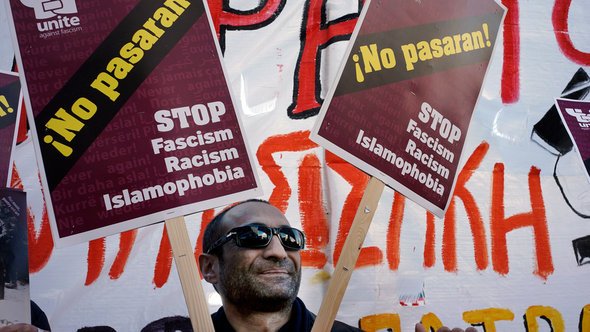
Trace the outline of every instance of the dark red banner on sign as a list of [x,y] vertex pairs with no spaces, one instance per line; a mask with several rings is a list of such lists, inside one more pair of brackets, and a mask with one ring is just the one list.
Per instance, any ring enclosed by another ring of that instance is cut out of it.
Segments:
[[336,88],[329,93],[320,113],[320,118],[310,138],[423,206],[438,216],[442,216],[450,200],[457,174],[457,170],[472,113],[478,98],[505,9],[490,0],[448,1],[431,0],[423,1],[390,1],[374,0],[365,5]]
[[574,145],[576,147],[575,152],[578,156],[585,171],[586,177],[590,183],[590,102],[562,98],[558,98],[556,101],[556,105],[560,114],[559,114]]
[[61,6],[25,5],[16,0],[9,2],[19,52],[18,61],[25,78],[30,115],[35,119],[33,135],[40,154],[43,183],[50,207],[54,239],[65,244],[80,242],[233,202],[239,198],[258,194],[257,179],[225,78],[219,50],[202,1],[174,0],[159,1],[137,0],[115,1],[60,1]]

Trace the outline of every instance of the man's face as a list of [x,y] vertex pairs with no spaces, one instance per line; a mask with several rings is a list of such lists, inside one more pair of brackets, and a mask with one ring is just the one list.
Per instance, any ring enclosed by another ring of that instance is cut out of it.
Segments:
[[[221,250],[222,254],[219,260],[219,281],[217,288],[221,295],[235,305],[252,309],[256,311],[276,311],[290,306],[297,296],[301,275],[299,251],[287,250],[282,246],[277,236],[273,236],[270,244],[266,248],[252,249],[238,247],[233,240],[225,244]],[[233,208],[222,218],[224,233],[235,227],[250,224],[263,224],[270,227],[289,226],[288,220],[279,210],[268,204],[257,202],[248,202]]]

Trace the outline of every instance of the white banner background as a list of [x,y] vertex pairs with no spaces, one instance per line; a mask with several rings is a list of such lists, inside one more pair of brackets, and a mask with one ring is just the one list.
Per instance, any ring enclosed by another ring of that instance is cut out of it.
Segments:
[[[455,232],[456,256],[456,266],[446,264],[442,252],[453,243],[442,236],[446,219],[434,218],[434,234],[427,230],[428,219],[426,211],[406,199],[404,207],[398,254],[390,226],[394,192],[386,187],[364,245],[383,256],[360,256],[368,265],[355,269],[337,318],[355,326],[364,317],[381,314],[398,314],[402,331],[411,331],[424,314],[433,313],[446,325],[468,327],[469,312],[478,311],[496,325],[486,325],[486,331],[525,331],[525,313],[542,312],[558,332],[560,318],[568,331],[577,331],[582,319],[590,320],[590,312],[580,315],[589,301],[590,264],[578,265],[572,244],[573,240],[590,235],[590,220],[577,215],[567,205],[552,175],[556,157],[531,139],[532,126],[545,114],[579,67],[590,71],[590,9],[588,0],[559,1],[508,1],[504,3],[518,16],[517,35],[519,61],[505,56],[502,32],[468,134],[462,166],[478,147],[484,147],[483,159],[465,185],[476,203],[466,208],[462,199],[456,198]],[[304,140],[316,117],[291,119],[287,111],[299,92],[294,82],[316,79],[297,72],[301,47],[301,26],[314,20],[307,15],[308,6],[322,1],[286,1],[272,22],[248,29],[228,29],[222,32],[225,49],[225,63],[230,75],[231,87],[239,100],[248,142],[264,167],[266,149],[273,150],[272,158],[287,181],[291,194],[281,193],[268,169],[258,168],[266,198],[286,199],[286,214],[295,226],[302,227],[306,190],[318,189],[323,199],[310,210],[316,212],[323,206],[329,228],[329,242],[326,247],[316,247],[328,260],[320,266],[305,266],[300,296],[313,312],[318,310],[333,267],[334,249],[344,237],[338,232],[342,213],[354,213],[356,206],[347,200],[353,188],[329,161],[330,156],[318,146],[302,147],[295,138]],[[77,331],[82,328],[104,326],[87,331],[140,331],[150,323],[166,317],[188,316],[177,273],[167,246],[162,246],[163,223],[138,229],[129,253],[127,261],[120,261],[120,236],[111,236],[102,241],[60,249],[35,241],[31,248],[31,298],[47,312],[53,331]],[[534,228],[528,226],[509,231],[506,236],[507,270],[503,269],[501,254],[492,237],[492,211],[504,211],[505,218],[531,212],[529,173],[532,167],[539,170],[540,190],[530,190],[542,197],[541,212],[546,220],[534,220],[548,229],[549,249],[541,252],[536,251]],[[32,145],[29,138],[17,147],[15,159],[17,172],[28,195],[33,236],[39,236],[43,225],[43,206]],[[571,151],[560,160],[558,173],[562,182],[567,182],[566,194],[572,204],[582,210],[590,205],[590,186]],[[331,85],[347,42],[342,39],[321,50],[319,90],[323,97]],[[467,211],[480,213],[485,241],[483,265],[478,267]],[[14,58],[5,13],[2,7],[0,37],[0,70],[11,70]],[[514,101],[502,102],[503,67],[506,62],[516,63],[520,81],[513,86],[519,89]],[[358,13],[358,3],[348,0],[326,0],[325,7],[327,20]],[[186,216],[192,243],[196,244],[201,230],[202,213]],[[569,58],[556,40],[559,34],[568,34],[574,47],[583,54]],[[556,31],[554,8],[569,5],[566,17],[568,31]],[[243,11],[258,8],[259,0],[228,1],[230,8]],[[417,306],[401,306],[399,300],[419,294],[423,285],[425,303]],[[317,157],[318,167],[300,165],[308,154]],[[304,176],[319,173],[322,185],[314,184]],[[537,317],[540,331],[551,331],[550,324]],[[504,197],[503,206],[493,203],[493,197]],[[504,190],[494,191],[494,177]],[[537,258],[551,266],[538,267]],[[206,284],[205,294],[213,293],[213,288]],[[425,239],[430,233],[434,235],[434,242]],[[344,174],[363,176],[350,170]],[[210,309],[215,310],[217,305],[213,300]]]

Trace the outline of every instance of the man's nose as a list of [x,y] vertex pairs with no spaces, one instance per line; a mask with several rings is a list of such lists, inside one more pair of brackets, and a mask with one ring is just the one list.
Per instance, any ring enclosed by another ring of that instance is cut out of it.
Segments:
[[279,239],[278,235],[273,235],[269,244],[264,250],[264,256],[267,257],[275,257],[281,259],[286,258],[287,254],[285,249],[281,243],[280,239]]

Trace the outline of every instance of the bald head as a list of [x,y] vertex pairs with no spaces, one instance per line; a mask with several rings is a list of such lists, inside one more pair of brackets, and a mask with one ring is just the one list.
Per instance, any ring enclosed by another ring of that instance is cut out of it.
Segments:
[[[202,249],[204,253],[208,252],[215,242],[218,239],[227,233],[231,228],[239,226],[236,220],[248,218],[254,218],[255,211],[260,210],[267,210],[278,217],[282,217],[288,224],[287,220],[280,210],[276,208],[267,201],[259,199],[252,199],[240,202],[225,209],[212,219],[206,228],[203,237],[203,244]],[[250,222],[257,222],[256,219]]]

